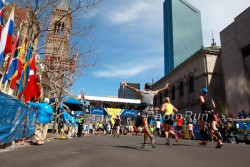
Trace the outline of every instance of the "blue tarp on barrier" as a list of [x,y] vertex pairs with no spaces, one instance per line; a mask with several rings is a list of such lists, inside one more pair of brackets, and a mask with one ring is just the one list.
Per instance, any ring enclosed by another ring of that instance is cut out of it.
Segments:
[[238,129],[245,129],[250,130],[250,122],[236,122],[237,126],[238,124]]
[[11,142],[15,140],[21,139],[26,137],[30,137],[34,134],[35,126],[36,112],[20,101],[8,95],[1,93],[0,94],[0,144],[5,144]]

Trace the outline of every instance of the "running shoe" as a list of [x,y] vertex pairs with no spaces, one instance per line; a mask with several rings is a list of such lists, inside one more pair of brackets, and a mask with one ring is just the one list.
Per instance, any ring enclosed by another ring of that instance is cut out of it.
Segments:
[[207,145],[207,142],[205,141],[203,141],[198,144],[200,145]]
[[152,135],[150,139],[151,139],[151,143],[153,149],[154,148],[156,147],[155,139],[156,138]]
[[146,149],[146,143],[143,143],[142,146],[143,149]]
[[222,141],[219,140],[216,145],[216,148],[221,148],[223,144]]
[[165,144],[170,146],[171,145],[172,145],[169,139]]

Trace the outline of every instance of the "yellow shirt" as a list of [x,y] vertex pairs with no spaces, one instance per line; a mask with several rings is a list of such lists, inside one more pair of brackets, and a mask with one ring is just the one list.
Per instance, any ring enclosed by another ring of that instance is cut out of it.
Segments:
[[171,115],[173,113],[174,107],[172,104],[167,104],[165,108],[165,112],[164,115]]
[[103,124],[98,124],[98,127],[101,128],[102,128]]

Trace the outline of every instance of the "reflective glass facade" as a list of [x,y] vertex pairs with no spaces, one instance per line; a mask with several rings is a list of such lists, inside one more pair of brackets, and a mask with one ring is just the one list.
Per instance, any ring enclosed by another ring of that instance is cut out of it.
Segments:
[[191,4],[184,0],[165,0],[163,5],[164,23],[164,70],[165,76],[170,72],[176,67],[187,59],[200,49],[203,45],[202,33],[201,20],[201,16],[200,11],[191,5]]

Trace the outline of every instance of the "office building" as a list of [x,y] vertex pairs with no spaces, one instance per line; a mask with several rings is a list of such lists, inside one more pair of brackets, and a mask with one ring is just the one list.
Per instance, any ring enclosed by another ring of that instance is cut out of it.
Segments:
[[164,23],[164,71],[165,75],[166,75],[196,52],[203,46],[202,31],[201,20],[201,16],[200,11],[193,6],[185,0],[165,0],[163,5]]
[[[128,88],[123,86],[123,84],[121,81],[120,86],[120,87],[118,91],[118,98],[133,99],[139,99],[139,97],[138,93],[134,92],[136,91],[131,90]],[[137,83],[128,82],[127,84],[132,87],[137,88],[135,89],[140,89],[140,85],[141,84]]]

